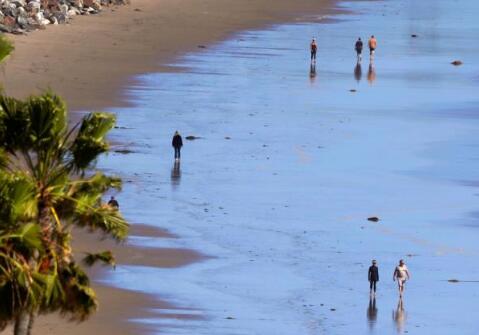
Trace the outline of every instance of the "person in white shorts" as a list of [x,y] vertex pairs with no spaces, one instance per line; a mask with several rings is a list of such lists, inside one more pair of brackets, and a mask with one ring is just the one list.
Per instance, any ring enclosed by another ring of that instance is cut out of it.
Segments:
[[393,281],[397,280],[398,284],[399,294],[401,298],[402,296],[404,291],[404,287],[406,280],[409,280],[410,278],[409,272],[404,262],[404,260],[400,259],[399,264],[395,269],[393,275]]

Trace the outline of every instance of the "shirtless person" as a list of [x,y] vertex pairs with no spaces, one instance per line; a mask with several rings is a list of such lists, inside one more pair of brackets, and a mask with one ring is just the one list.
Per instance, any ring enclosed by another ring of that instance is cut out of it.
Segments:
[[397,280],[398,284],[398,288],[400,297],[403,295],[405,282],[410,279],[410,276],[407,268],[403,260],[402,259],[399,261],[399,265],[395,268],[393,275],[393,281]]
[[370,52],[370,58],[372,58],[374,56],[375,50],[377,46],[377,41],[374,35],[372,35],[368,42],[368,44]]

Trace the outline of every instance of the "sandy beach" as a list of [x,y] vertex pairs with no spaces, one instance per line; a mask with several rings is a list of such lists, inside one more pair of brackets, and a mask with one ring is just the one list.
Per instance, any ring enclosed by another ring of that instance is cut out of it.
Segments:
[[[57,314],[40,316],[36,322],[34,330],[36,334],[71,334],[76,335],[93,333],[104,334],[151,334],[154,329],[145,324],[130,321],[134,319],[147,318],[184,318],[195,319],[196,315],[191,315],[184,311],[180,314],[160,313],[164,310],[179,311],[175,306],[162,300],[157,296],[153,296],[135,291],[116,288],[98,282],[98,278],[107,277],[114,269],[97,265],[89,269],[89,274],[94,283],[93,287],[96,291],[100,304],[99,310],[87,322],[77,323],[71,323]],[[160,268],[182,267],[195,262],[204,261],[208,257],[192,250],[180,248],[145,248],[133,245],[128,240],[119,244],[110,239],[105,240],[100,236],[80,230],[75,230],[73,245],[76,255],[80,256],[86,252],[100,252],[104,250],[110,250],[115,253],[116,263],[124,265],[133,265]],[[179,237],[159,228],[133,223],[129,239],[136,238],[147,238],[151,240],[177,239]],[[3,333],[7,334],[13,332],[9,327]]]
[[[155,218],[162,217],[161,226],[181,236],[184,245],[216,258],[177,269],[158,269],[142,266],[122,266],[108,278],[112,285],[157,295],[180,307],[192,309],[204,317],[197,320],[144,320],[165,335],[329,334],[475,334],[479,326],[476,314],[478,297],[477,240],[477,131],[478,45],[472,42],[477,38],[476,1],[464,0],[459,7],[447,0],[356,1],[340,3],[349,14],[335,16],[333,22],[284,24],[239,33],[202,51],[187,53],[172,65],[184,71],[143,75],[125,93],[135,107],[113,109],[123,128],[114,130],[112,138],[130,144],[131,154],[110,156],[99,165],[108,170],[125,175],[137,174],[137,184],[127,184],[121,195],[127,212],[141,222],[155,224]],[[358,36],[367,39],[373,32],[379,40],[374,62],[366,54],[358,67],[353,46]],[[412,273],[401,305],[398,300],[397,285],[392,279],[393,268],[402,257]],[[170,140],[174,130],[201,138],[185,142],[180,167],[175,168]],[[380,278],[376,299],[370,299],[367,271],[372,259],[378,259]],[[315,71],[311,71],[307,46],[310,36],[319,36],[319,52]],[[456,58],[464,62],[461,67],[450,64]],[[145,282],[145,287],[137,288],[138,280]],[[377,215],[378,223],[366,220]]]
[[[161,71],[172,71],[168,64],[187,52],[206,49],[213,43],[220,41],[241,30],[258,28],[273,24],[295,21],[301,18],[313,21],[333,11],[332,0],[303,0],[292,2],[285,0],[276,1],[264,0],[205,0],[201,1],[185,0],[133,0],[131,5],[107,8],[99,15],[76,17],[69,25],[47,26],[47,29],[20,36],[8,36],[14,42],[15,50],[2,67],[0,79],[6,93],[18,97],[24,97],[50,88],[65,98],[70,109],[74,111],[88,111],[129,105],[123,90],[131,86],[138,75]],[[154,329],[130,320],[149,317],[162,318],[180,318],[196,319],[195,315],[167,313],[152,314],[151,310],[178,310],[178,308],[149,295],[95,283],[101,306],[99,312],[87,322],[73,325],[56,316],[43,316],[36,322],[35,329],[36,334],[85,334],[93,332],[101,334],[137,334],[150,333]],[[101,250],[110,249],[116,253],[118,264],[167,268],[174,268],[205,260],[205,255],[183,248],[142,248],[130,243],[118,245],[112,242],[98,241],[83,232],[77,232],[75,244],[79,251],[95,249]],[[143,237],[165,239],[178,237],[151,226],[133,225],[132,238]],[[110,270],[94,268],[91,272],[94,279],[107,276]]]
[[[99,313],[88,322],[77,326],[50,316],[37,321],[37,334],[154,334],[183,335],[401,334],[476,335],[479,323],[475,312],[478,306],[477,184],[479,179],[477,157],[479,118],[477,112],[478,24],[474,14],[479,8],[475,0],[460,0],[460,6],[447,0],[342,1],[332,20],[319,20],[333,3],[313,1],[160,0],[140,1],[97,17],[80,18],[73,24],[15,38],[18,50],[5,66],[6,90],[21,96],[48,83],[65,96],[74,110],[104,108],[118,115],[118,126],[110,136],[116,150],[99,161],[99,168],[124,178],[124,188],[118,196],[123,211],[134,227],[125,249],[108,242],[99,249],[112,248],[119,256],[116,271],[96,267],[92,272],[102,302]],[[359,35],[365,40],[374,32],[379,42],[374,60],[365,55],[358,65],[352,45]],[[396,283],[392,281],[392,270],[402,257],[412,273],[403,299],[398,299]],[[174,163],[170,137],[175,129],[198,138],[184,143],[181,164]],[[378,259],[380,278],[377,296],[370,297],[366,271],[372,259]],[[318,62],[310,67],[308,44],[312,36],[319,37]],[[76,243],[79,251],[92,245],[91,237],[79,234]],[[34,49],[42,55],[34,65],[29,56]],[[450,64],[456,58],[464,62],[460,67]],[[376,222],[366,220],[373,215],[379,218]]]
[[73,110],[100,110],[107,107],[123,106],[126,102],[121,90],[129,86],[129,81],[134,76],[168,69],[167,64],[184,53],[223,39],[240,30],[256,28],[270,24],[293,21],[308,14],[311,20],[331,10],[332,0],[300,0],[292,2],[287,0],[200,0],[133,0],[131,5],[106,9],[101,14],[87,17],[76,17],[70,25],[49,26],[46,30],[33,32],[25,36],[12,36],[16,50],[4,66],[0,79],[7,94],[21,97],[50,88],[64,97]]

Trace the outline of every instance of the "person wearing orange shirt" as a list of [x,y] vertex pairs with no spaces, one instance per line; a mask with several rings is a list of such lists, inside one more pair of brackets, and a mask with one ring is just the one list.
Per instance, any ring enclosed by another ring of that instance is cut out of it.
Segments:
[[372,35],[368,42],[368,44],[370,52],[370,56],[372,57],[374,55],[376,47],[377,47],[377,41],[374,35]]

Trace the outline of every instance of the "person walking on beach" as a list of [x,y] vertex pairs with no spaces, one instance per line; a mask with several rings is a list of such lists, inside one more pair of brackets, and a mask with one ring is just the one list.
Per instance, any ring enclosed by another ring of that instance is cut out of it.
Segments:
[[372,264],[369,268],[368,273],[368,280],[370,283],[370,293],[371,295],[376,293],[376,284],[379,280],[379,271],[378,269],[376,260],[372,260]]
[[408,269],[405,264],[403,259],[401,259],[398,266],[396,266],[393,275],[393,281],[397,280],[398,284],[398,287],[400,298],[402,298],[404,290],[405,282],[410,279],[410,275]]
[[375,51],[375,50],[377,47],[377,41],[374,35],[372,35],[369,40],[368,43],[369,48],[370,52],[370,58],[373,58]]
[[111,196],[110,200],[108,201],[108,205],[113,208],[117,210],[119,209],[119,204],[117,200],[116,200],[114,196]]
[[183,145],[182,137],[181,136],[178,131],[176,131],[173,137],[172,142],[172,146],[174,147],[175,153],[175,160],[180,160],[180,159],[181,153],[180,155],[181,148]]
[[317,39],[313,38],[310,45],[311,57],[311,62],[316,62],[317,46],[316,40]]
[[357,62],[360,63],[362,58],[362,55],[363,43],[360,37],[359,37],[355,44],[355,50],[357,54]]

